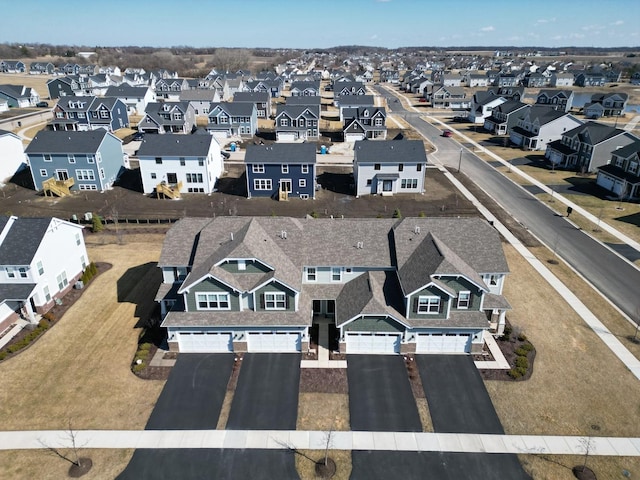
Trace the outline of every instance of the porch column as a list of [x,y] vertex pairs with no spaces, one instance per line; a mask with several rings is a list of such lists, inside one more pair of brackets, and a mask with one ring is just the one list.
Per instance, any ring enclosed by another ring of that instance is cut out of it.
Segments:
[[497,328],[497,332],[496,330],[497,335],[502,335],[504,331],[505,326],[506,312],[505,310],[501,310],[499,313],[498,323]]
[[36,322],[35,312],[34,312],[29,299],[27,299],[27,301],[23,303],[22,308],[28,319],[30,323],[35,324]]

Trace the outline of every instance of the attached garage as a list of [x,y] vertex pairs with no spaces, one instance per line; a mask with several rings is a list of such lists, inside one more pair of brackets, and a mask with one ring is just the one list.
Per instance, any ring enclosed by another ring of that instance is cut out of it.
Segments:
[[228,332],[186,331],[177,333],[178,339],[179,351],[185,353],[202,353],[229,352],[233,351],[232,340],[232,334]]
[[433,333],[419,333],[416,337],[416,353],[469,353],[471,344],[471,335],[468,333],[459,333],[455,332],[449,333],[435,332]]
[[366,134],[362,133],[348,133],[346,134],[345,135],[345,142],[352,142],[364,140]]
[[248,340],[247,348],[249,352],[279,352],[283,353],[290,352],[297,352],[301,351],[301,336],[300,332],[272,331],[267,331],[263,332],[249,332],[247,336]]
[[548,159],[549,159],[551,163],[558,165],[559,164],[563,161],[563,154],[555,150],[550,150]]
[[348,332],[345,334],[346,344],[346,354],[353,354],[361,353],[366,354],[394,354],[400,352],[400,333],[394,333],[378,332],[374,333],[356,332]]
[[279,132],[277,135],[277,141],[282,142],[295,142],[296,138],[296,133],[294,132]]

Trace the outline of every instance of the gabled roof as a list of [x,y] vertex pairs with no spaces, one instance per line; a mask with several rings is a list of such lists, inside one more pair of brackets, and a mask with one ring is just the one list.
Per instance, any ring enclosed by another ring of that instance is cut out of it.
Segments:
[[95,154],[99,149],[104,140],[108,136],[118,139],[114,135],[103,129],[97,129],[88,131],[60,131],[42,130],[37,133],[25,150],[25,154]]
[[320,105],[286,105],[278,104],[277,109],[276,118],[282,115],[286,115],[292,118],[297,118],[308,113],[316,118],[320,119]]
[[285,102],[287,106],[306,105],[312,105],[321,106],[321,96],[315,95],[306,95],[304,96],[295,96],[287,97]]
[[628,158],[634,155],[640,157],[640,138],[621,148],[617,149],[614,153],[618,156],[622,158]]
[[[38,249],[52,221],[52,217],[46,218],[6,217],[0,217],[0,227],[2,227],[0,234],[4,234],[4,238],[0,244],[0,265],[4,265],[23,266],[31,264]],[[6,228],[10,229],[5,234]]]
[[212,145],[216,140],[212,135],[187,135],[167,133],[163,135],[148,135],[143,139],[138,152],[138,157],[207,157]]
[[427,159],[423,141],[417,140],[398,140],[372,141],[364,140],[355,142],[354,149],[355,154],[354,159],[355,164],[366,162],[367,163],[426,163]]
[[523,111],[521,118],[529,117],[530,122],[534,123],[537,119],[538,124],[542,126],[560,118],[569,115],[562,111],[556,110],[550,106],[544,105],[533,105]]
[[[339,326],[359,315],[378,315],[386,313],[391,314],[395,314],[396,319],[402,315],[388,306],[389,303],[385,297],[384,286],[386,280],[387,272],[366,272],[345,284],[336,299],[336,325]],[[394,274],[391,271],[387,274]]]
[[225,112],[229,116],[239,116],[248,117],[252,116],[255,109],[255,104],[248,102],[220,102],[218,103],[214,102],[210,104],[208,116],[215,116],[221,112]]
[[266,92],[256,92],[253,91],[249,92],[238,92],[234,93],[233,100],[235,102],[266,103],[270,102],[270,95]]
[[132,86],[128,84],[122,84],[118,86],[111,86],[106,90],[105,97],[127,97],[142,98],[149,92],[149,87],[145,86]]
[[275,143],[271,145],[255,145],[249,144],[246,149],[245,160],[246,164],[316,164],[316,147],[314,143]]
[[341,108],[348,106],[372,106],[375,104],[373,95],[342,95],[337,98],[337,101]]
[[625,131],[614,127],[596,122],[590,121],[563,133],[563,136],[570,137],[578,137],[580,141],[592,145],[596,145],[612,138],[616,137],[625,133]]

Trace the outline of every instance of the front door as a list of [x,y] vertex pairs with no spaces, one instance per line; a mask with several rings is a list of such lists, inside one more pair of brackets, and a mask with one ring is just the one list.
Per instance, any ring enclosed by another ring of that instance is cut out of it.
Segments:
[[176,184],[177,182],[177,174],[175,173],[167,173],[167,182],[170,184]]
[[383,192],[391,192],[392,190],[393,184],[392,180],[384,180],[383,183]]
[[289,179],[282,179],[284,180],[280,180],[280,190],[283,192],[291,193],[292,191],[292,181]]

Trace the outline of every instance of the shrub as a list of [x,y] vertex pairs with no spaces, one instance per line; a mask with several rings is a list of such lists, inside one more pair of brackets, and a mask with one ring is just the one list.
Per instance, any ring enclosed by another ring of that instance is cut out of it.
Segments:
[[95,233],[102,231],[104,227],[102,220],[99,215],[98,215],[94,213],[92,216],[92,232]]
[[512,329],[509,325],[505,325],[502,336],[501,335],[500,340],[505,341],[509,341],[511,336],[512,330]]
[[0,361],[4,360],[7,357],[8,353],[7,351],[1,351],[0,354]]
[[426,217],[426,214],[422,211],[420,211],[418,215],[418,217],[422,218]]
[[319,217],[319,215],[315,210],[310,213],[310,215],[313,219],[314,217],[314,219]]
[[514,350],[514,352],[515,354],[520,357],[526,357],[528,353],[529,352],[525,349],[521,348],[518,348]]
[[517,338],[518,338],[519,341],[523,342],[527,340],[527,336],[523,333],[520,333]]
[[139,345],[139,347],[138,347],[140,351],[149,351],[152,345],[152,344],[147,342]]
[[511,378],[516,379],[520,378],[522,375],[522,374],[519,369],[515,368],[513,368],[509,370],[508,374]]
[[401,212],[399,208],[396,208],[393,213],[392,218],[402,219],[402,215]]
[[529,365],[528,361],[529,360],[525,357],[520,356],[515,359],[515,363],[516,367],[520,368],[524,368],[527,369]]
[[526,375],[527,371],[527,368],[521,367],[516,367],[516,369],[520,375],[521,376],[522,376]]
[[42,318],[46,320],[51,323],[52,323],[56,320],[55,315],[51,312],[49,311],[42,315]]
[[133,365],[132,369],[134,373],[139,373],[145,369],[146,368],[146,364],[143,362],[139,364],[137,364],[137,363]]
[[49,328],[49,323],[46,319],[42,318],[39,322],[38,324],[38,328],[45,330]]
[[532,344],[528,342],[524,343],[519,348],[528,352],[533,350],[534,348]]

